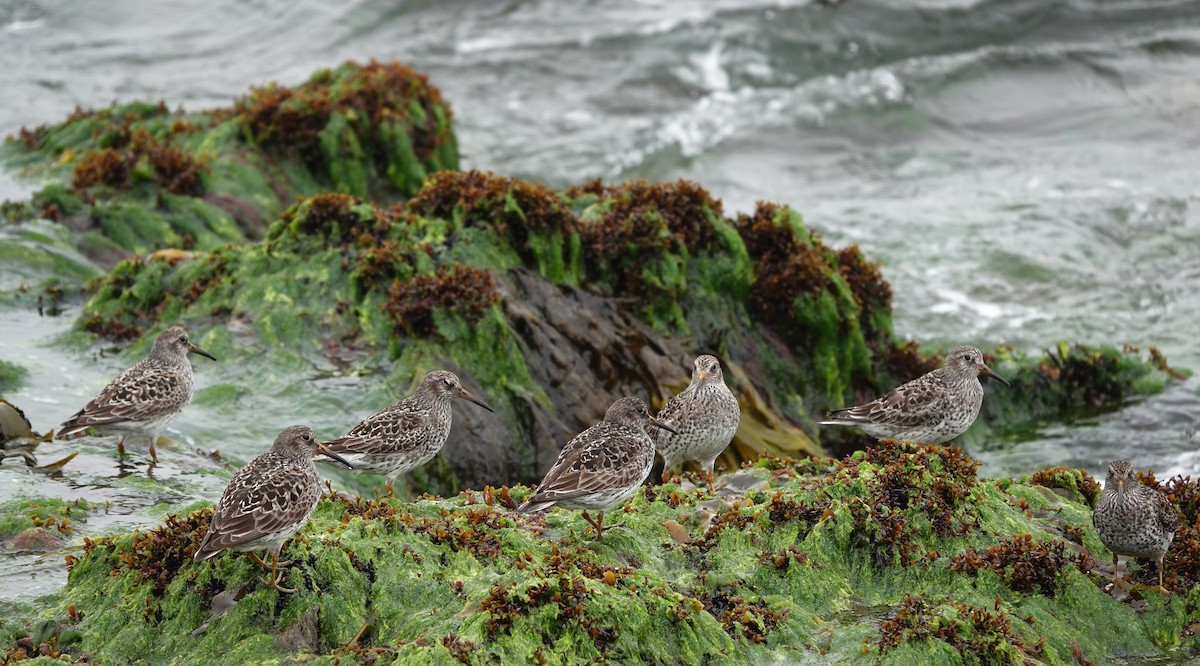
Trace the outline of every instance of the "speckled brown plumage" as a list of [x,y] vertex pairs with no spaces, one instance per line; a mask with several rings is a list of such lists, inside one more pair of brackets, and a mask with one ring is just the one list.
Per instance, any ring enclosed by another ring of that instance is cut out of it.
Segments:
[[1122,459],[1110,463],[1103,492],[1094,510],[1093,521],[1101,541],[1113,554],[1113,574],[1117,576],[1118,556],[1136,557],[1155,561],[1158,571],[1160,588],[1163,582],[1163,560],[1173,540],[1179,520],[1176,510],[1164,494],[1142,484],[1136,477],[1130,461]]
[[148,356],[113,380],[78,412],[62,424],[57,436],[61,439],[93,427],[103,434],[121,435],[117,450],[124,453],[124,440],[130,435],[147,437],[150,441],[150,455],[157,462],[155,444],[159,436],[190,402],[194,393],[193,370],[187,354],[194,352],[215,360],[213,356],[190,343],[187,332],[181,327],[173,326],[158,335]]
[[[555,506],[571,509],[583,509],[583,517],[596,528],[598,538],[602,538],[604,511],[625,502],[634,494],[647,477],[653,464],[655,447],[645,429],[647,423],[660,428],[672,429],[649,417],[645,402],[635,397],[626,397],[618,400],[608,409],[603,420],[573,438],[564,448],[537,488],[537,492],[517,509],[523,512],[539,512]],[[600,511],[597,519],[593,520],[588,513],[588,508]]]
[[[291,426],[281,431],[268,451],[258,456],[234,475],[216,506],[210,526],[193,559],[198,562],[210,559],[225,548],[247,553],[261,549],[273,553],[272,577],[267,585],[285,592],[294,591],[279,586],[279,554],[284,543],[306,523],[321,494],[320,478],[312,459],[318,451],[325,452],[312,429],[306,426]],[[264,562],[252,553],[254,560],[265,566]],[[350,465],[334,454],[335,459]]]
[[896,388],[884,396],[863,405],[829,412],[821,425],[853,426],[876,438],[927,443],[945,443],[966,431],[978,416],[984,393],[978,377],[981,372],[997,379],[1007,386],[1008,382],[985,364],[981,350],[968,346],[959,346],[950,351],[941,367]]
[[740,419],[740,410],[737,400],[725,384],[720,363],[713,355],[701,355],[695,359],[691,381],[688,387],[668,401],[657,415],[657,420],[678,430],[678,435],[659,428],[650,434],[664,460],[663,481],[669,479],[669,472],[675,465],[688,461],[697,461],[707,474],[709,486],[711,490],[715,459],[728,445],[736,433]]
[[355,470],[386,475],[388,492],[392,494],[394,480],[400,475],[429,461],[441,450],[450,432],[452,417],[451,401],[455,398],[466,399],[494,412],[491,407],[465,389],[456,375],[448,371],[434,371],[427,374],[413,395],[367,418],[353,428],[345,435],[325,443],[327,449],[342,456],[352,464]]

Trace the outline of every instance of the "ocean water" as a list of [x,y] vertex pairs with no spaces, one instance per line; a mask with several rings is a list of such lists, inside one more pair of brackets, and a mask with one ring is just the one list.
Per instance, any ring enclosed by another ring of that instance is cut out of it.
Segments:
[[[589,179],[692,179],[723,199],[727,212],[751,209],[757,199],[790,203],[833,245],[858,243],[883,269],[895,290],[896,327],[902,335],[940,344],[1007,342],[1030,351],[1068,341],[1158,346],[1178,366],[1200,369],[1200,52],[1200,2],[1125,0],[846,0],[840,3],[727,1],[659,2],[319,2],[288,0],[199,3],[173,1],[67,2],[0,0],[0,133],[61,120],[73,109],[141,98],[194,109],[224,105],[254,85],[301,82],[317,69],[352,59],[401,59],[428,73],[453,106],[465,165],[562,185]],[[1019,474],[1051,463],[1084,466],[1101,475],[1108,460],[1123,456],[1162,475],[1200,473],[1200,383],[1193,378],[1156,397],[1109,412],[1038,425],[1022,438],[974,451],[987,474]],[[12,399],[28,407],[37,429],[46,430],[70,414],[125,364],[111,357],[75,356],[47,344],[71,322],[12,309],[0,313],[0,356],[30,366],[35,376]],[[175,427],[188,442],[223,436],[229,455],[245,461],[270,441],[252,417],[194,407]],[[22,198],[39,185],[0,169],[0,199]],[[371,385],[333,382],[329,400],[361,400]],[[210,500],[220,488],[202,485],[187,493]],[[219,371],[197,359],[199,384]],[[0,481],[0,498],[23,486]],[[248,436],[227,437],[240,426]]]

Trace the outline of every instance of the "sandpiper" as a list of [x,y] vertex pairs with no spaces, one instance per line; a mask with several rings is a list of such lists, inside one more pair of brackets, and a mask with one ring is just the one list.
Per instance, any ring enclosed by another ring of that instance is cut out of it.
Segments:
[[[254,459],[234,475],[216,506],[209,528],[194,556],[194,561],[199,562],[210,559],[224,549],[247,552],[254,561],[271,572],[270,581],[264,580],[267,586],[288,594],[296,590],[280,586],[279,566],[291,564],[279,560],[283,544],[305,524],[316,505],[321,493],[320,477],[313,462],[314,455],[322,453],[350,467],[349,463],[338,455],[325,450],[312,429],[306,426],[290,426],[279,433],[270,449]],[[274,558],[270,566],[256,554],[256,550],[273,551]]]
[[339,454],[351,463],[354,470],[386,475],[388,495],[394,496],[393,483],[398,476],[431,460],[442,448],[449,434],[452,418],[451,402],[453,398],[467,399],[491,412],[495,410],[464,388],[456,375],[448,371],[434,371],[427,374],[414,394],[362,421],[343,436],[325,443],[327,450]]
[[1094,509],[1093,522],[1101,541],[1113,553],[1113,577],[1117,578],[1119,556],[1135,557],[1153,560],[1157,566],[1159,587],[1163,587],[1164,558],[1174,538],[1179,519],[1175,508],[1164,494],[1141,483],[1136,479],[1130,460],[1121,459],[1110,463],[1103,492]]
[[720,363],[713,355],[701,355],[695,359],[691,380],[687,388],[669,400],[657,416],[658,421],[674,428],[678,435],[662,429],[655,430],[652,434],[657,449],[664,459],[663,482],[667,481],[670,469],[677,464],[688,461],[697,461],[706,473],[710,491],[713,486],[713,469],[716,458],[731,441],[738,429],[740,410],[737,400],[725,384]]
[[[603,420],[573,438],[564,448],[537,488],[537,492],[517,509],[522,512],[539,512],[556,505],[569,509],[583,509],[582,517],[596,529],[597,539],[602,538],[604,511],[624,503],[636,492],[651,470],[655,453],[654,444],[645,430],[646,423],[673,432],[674,428],[649,417],[645,402],[635,397],[626,397],[618,400],[608,409]],[[598,516],[593,520],[587,509],[599,510]]]
[[1009,386],[1009,382],[986,365],[981,350],[970,346],[958,346],[950,351],[941,367],[896,388],[876,400],[859,406],[828,412],[823,425],[855,426],[875,438],[938,444],[949,441],[966,431],[978,416],[984,392],[978,377],[981,372]]
[[196,353],[216,361],[214,356],[190,343],[187,332],[181,326],[172,326],[158,335],[148,356],[113,380],[77,413],[64,422],[56,436],[62,439],[92,427],[103,434],[119,434],[118,450],[123,456],[125,438],[130,435],[147,437],[150,442],[149,452],[153,461],[157,463],[155,444],[161,434],[191,400],[194,392],[193,369],[187,354]]

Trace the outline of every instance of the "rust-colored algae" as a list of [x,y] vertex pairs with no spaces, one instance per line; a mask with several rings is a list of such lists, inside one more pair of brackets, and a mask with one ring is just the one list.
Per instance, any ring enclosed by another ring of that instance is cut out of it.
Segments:
[[389,299],[385,307],[388,314],[400,329],[414,335],[426,336],[435,333],[437,329],[433,314],[435,310],[441,309],[470,318],[476,317],[484,310],[499,301],[500,296],[493,275],[488,271],[457,264],[449,268],[440,268],[435,276],[418,275],[405,282],[398,281],[393,285]]
[[1012,536],[981,552],[970,548],[952,558],[951,569],[973,575],[984,569],[992,571],[1004,579],[1012,589],[1025,593],[1038,593],[1052,597],[1061,590],[1063,578],[1060,574],[1069,566],[1073,565],[1086,572],[1095,566],[1095,562],[1086,551],[1068,555],[1066,543],[1059,541],[1036,541],[1028,534]]

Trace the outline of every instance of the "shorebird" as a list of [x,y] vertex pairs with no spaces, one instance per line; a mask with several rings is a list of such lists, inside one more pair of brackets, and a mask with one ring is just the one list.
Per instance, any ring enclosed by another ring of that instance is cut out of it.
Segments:
[[[312,429],[306,426],[290,426],[279,433],[270,449],[254,459],[234,475],[216,506],[211,523],[193,558],[195,562],[206,561],[225,549],[248,553],[253,560],[272,574],[270,580],[264,580],[268,587],[287,593],[296,591],[280,585],[279,565],[287,566],[291,561],[280,562],[280,554],[283,544],[307,522],[321,494],[320,477],[313,462],[314,455],[322,453],[347,466],[352,466],[341,457],[324,449]],[[256,550],[273,551],[273,562],[269,565],[256,554]]]
[[181,326],[172,326],[158,335],[148,356],[113,380],[78,412],[63,423],[56,437],[64,438],[92,427],[103,434],[119,434],[118,452],[123,455],[125,438],[131,435],[148,437],[150,441],[149,451],[153,462],[157,463],[155,444],[161,434],[191,400],[194,392],[193,369],[187,354],[196,353],[216,361],[213,356],[190,342],[187,332]]
[[351,463],[354,470],[386,475],[388,496],[394,496],[393,483],[398,476],[431,460],[442,448],[449,434],[452,418],[451,402],[453,398],[466,399],[494,413],[494,409],[465,389],[456,375],[448,371],[434,371],[427,374],[414,394],[362,421],[343,436],[325,443],[326,450],[339,454]]
[[859,406],[828,412],[822,425],[853,426],[876,438],[937,444],[949,441],[966,431],[978,416],[984,393],[978,377],[983,373],[1009,386],[1009,382],[986,365],[981,351],[972,346],[958,346],[950,351],[941,367],[896,388],[876,400]]
[[716,458],[730,442],[736,433],[740,418],[740,410],[737,400],[725,384],[720,363],[713,355],[702,355],[695,358],[690,386],[669,400],[657,416],[657,420],[675,429],[677,434],[661,429],[655,430],[651,435],[664,461],[662,480],[666,483],[671,467],[687,461],[697,461],[706,472],[709,488],[713,489],[713,469]]
[[[649,416],[645,402],[635,397],[625,397],[614,402],[606,412],[604,419],[573,438],[564,448],[537,488],[537,492],[517,509],[522,512],[539,512],[555,506],[571,509],[583,509],[582,517],[596,529],[597,537],[602,539],[604,511],[623,503],[635,493],[648,475],[653,464],[655,447],[645,429],[647,424],[676,433],[673,428]],[[595,520],[588,513],[589,509],[599,510]]]
[[1136,479],[1130,460],[1121,459],[1110,463],[1103,492],[1094,509],[1093,522],[1101,541],[1113,553],[1113,576],[1117,579],[1119,556],[1135,557],[1153,560],[1157,565],[1159,588],[1163,588],[1164,558],[1174,538],[1179,519],[1173,504],[1160,492],[1144,485]]

